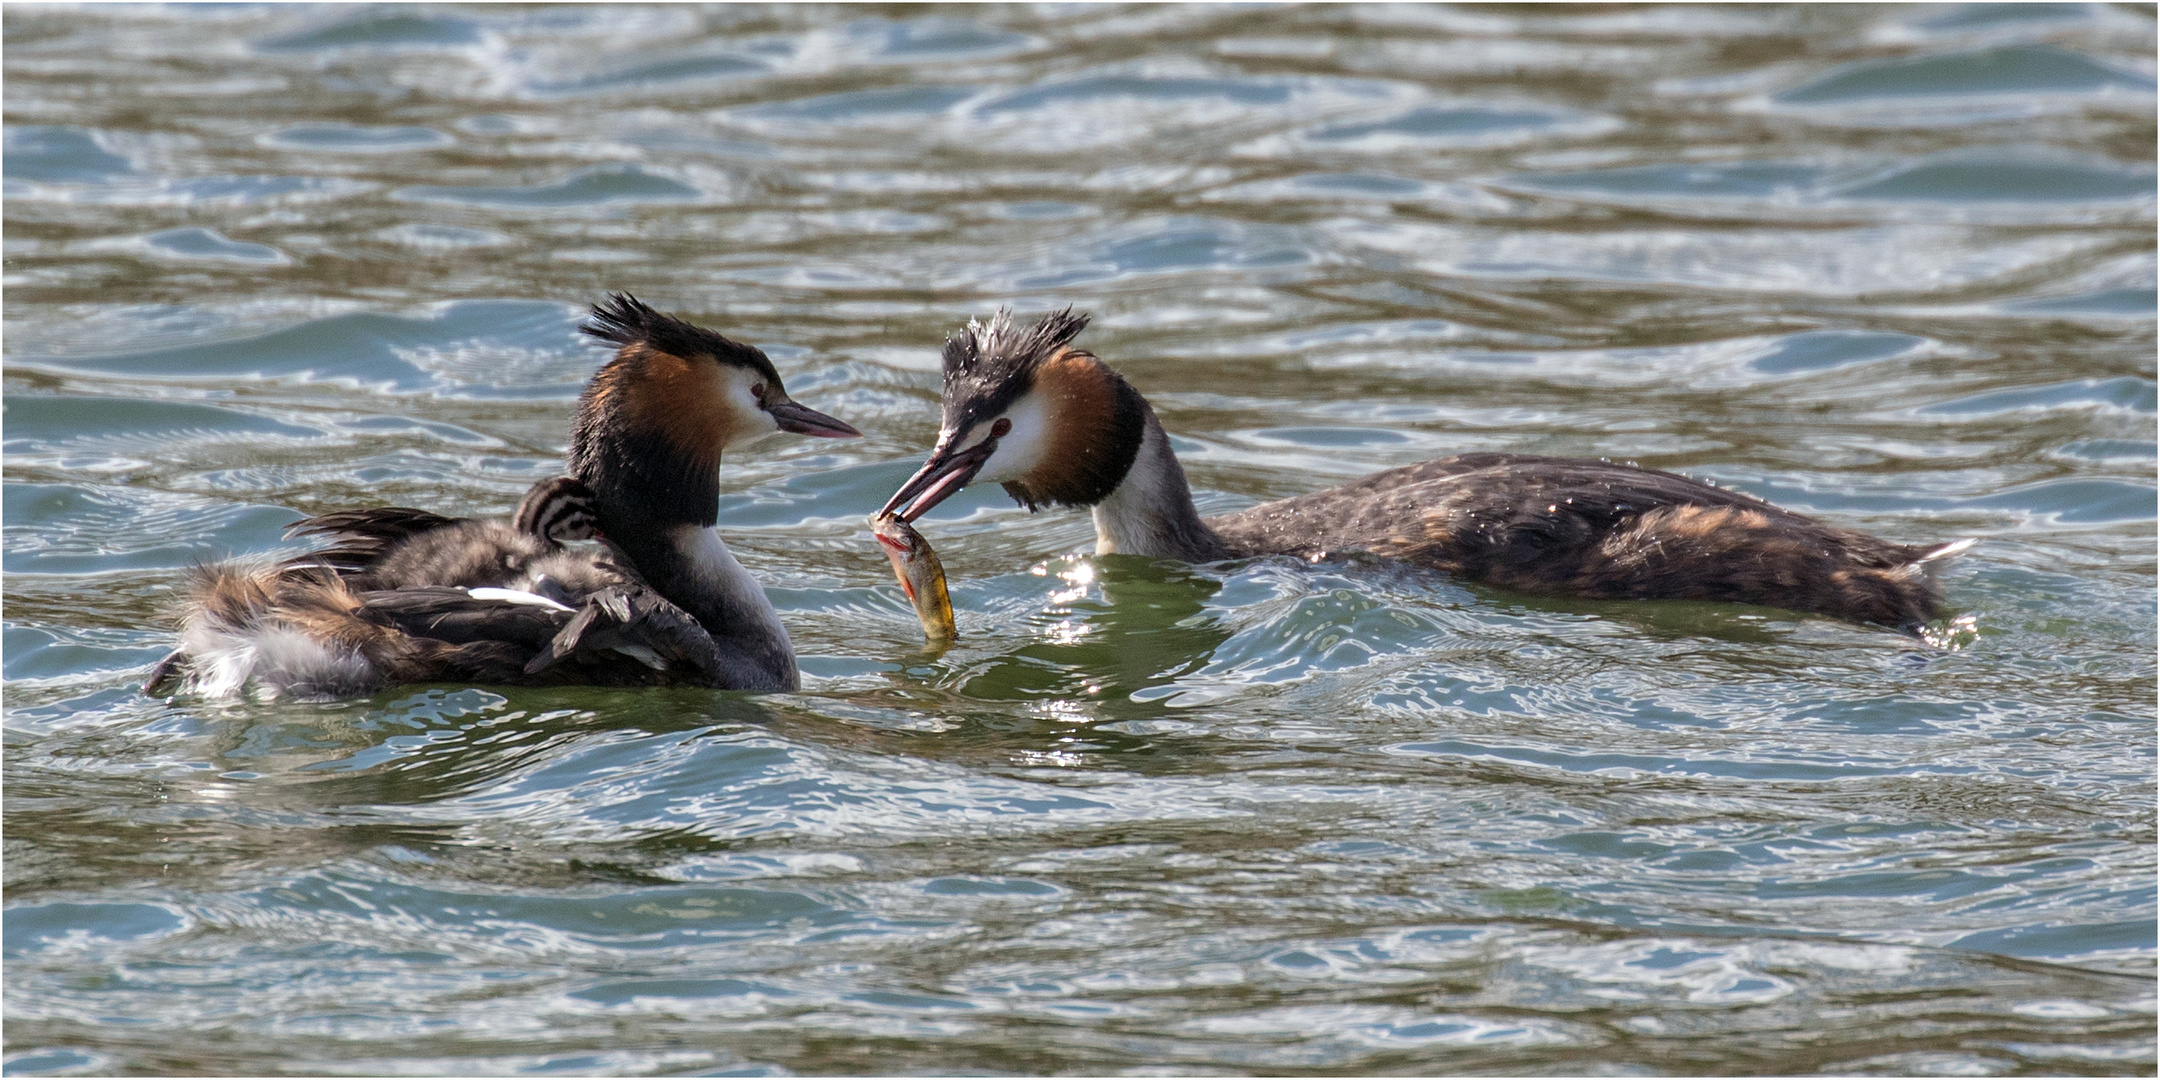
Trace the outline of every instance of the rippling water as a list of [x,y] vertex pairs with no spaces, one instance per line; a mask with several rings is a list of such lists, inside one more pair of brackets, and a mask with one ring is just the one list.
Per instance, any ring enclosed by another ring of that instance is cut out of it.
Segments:
[[[2155,1066],[2155,32],[2151,7],[1480,8],[10,7],[6,10],[5,1031],[7,1073],[878,1072],[2152,1073]],[[378,503],[497,514],[560,462],[573,395],[601,354],[572,333],[584,305],[618,288],[764,346],[798,399],[856,423],[865,440],[769,442],[724,463],[722,531],[788,620],[806,672],[800,695],[415,687],[328,706],[152,700],[136,686],[174,639],[167,615],[186,566],[229,553],[274,553],[295,516]],[[991,488],[951,501],[926,522],[952,576],[963,642],[931,656],[862,520],[916,464],[935,430],[936,346],[960,321],[1004,305],[1094,312],[1088,343],[1151,395],[1211,512],[1468,449],[1599,455],[1688,472],[1904,542],[1982,538],[1948,576],[1950,648],[1759,608],[1534,600],[1389,566],[1255,561],[1195,567],[1091,556],[1084,515],[1022,512]]]

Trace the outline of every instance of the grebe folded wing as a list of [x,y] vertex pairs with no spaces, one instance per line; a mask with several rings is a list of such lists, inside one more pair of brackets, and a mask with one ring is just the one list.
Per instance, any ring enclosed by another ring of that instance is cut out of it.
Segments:
[[365,621],[410,635],[456,644],[493,640],[534,650],[544,648],[576,611],[560,603],[521,602],[499,595],[511,590],[439,586],[353,591],[354,614]]
[[1737,602],[1817,612],[1886,626],[1911,627],[1935,618],[1938,604],[1929,570],[1956,545],[1905,545],[1815,520],[1747,495],[1674,474],[1598,460],[1483,453],[1391,470],[1336,488],[1289,498],[1206,520],[1234,551],[1283,553],[1309,557],[1356,550],[1415,563],[1477,581],[1533,593],[1599,599],[1686,599]]
[[694,671],[711,685],[727,685],[732,666],[708,631],[694,617],[649,588],[635,585],[612,587],[595,594],[573,615],[569,615],[541,650],[525,665],[526,674],[538,674],[570,659],[587,663],[606,660],[607,653],[630,657],[659,672],[672,669]]
[[522,664],[523,674],[568,682],[621,682],[621,678],[593,680],[593,668],[620,667],[627,659],[655,673],[672,673],[672,681],[717,685],[727,666],[710,634],[689,614],[642,584],[624,583],[607,587],[584,598],[581,606],[571,607],[537,594],[504,589],[410,588],[356,594],[361,618],[414,635],[457,644],[492,641],[518,646],[531,654]]

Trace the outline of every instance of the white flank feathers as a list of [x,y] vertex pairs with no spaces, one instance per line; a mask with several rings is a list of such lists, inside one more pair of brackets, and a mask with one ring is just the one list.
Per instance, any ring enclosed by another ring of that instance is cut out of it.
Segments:
[[611,646],[611,650],[635,660],[656,671],[664,671],[668,666],[664,659],[647,646],[633,643],[624,643]]
[[193,691],[208,697],[236,697],[252,685],[257,696],[269,699],[325,700],[363,694],[378,687],[380,680],[370,663],[356,652],[331,647],[289,627],[258,624],[238,628],[209,620],[192,621],[183,632],[181,643],[192,673],[190,681]]
[[510,603],[543,607],[558,611],[569,612],[573,609],[552,599],[535,593],[513,589],[492,587],[466,588],[469,595],[476,599],[501,601]]
[[1978,543],[1978,538],[1965,538],[1952,542],[1946,543],[1924,554],[1916,562],[1927,563],[1950,559],[1963,553]]
[[1966,538],[1947,543],[1927,552],[1903,569],[1908,576],[1919,575],[1931,582],[1936,581],[1943,566],[1951,559],[1962,554],[1977,544],[1979,538]]

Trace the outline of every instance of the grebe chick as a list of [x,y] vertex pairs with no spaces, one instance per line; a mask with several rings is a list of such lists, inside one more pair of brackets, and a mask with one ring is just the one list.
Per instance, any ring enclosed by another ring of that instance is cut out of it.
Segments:
[[[581,394],[566,476],[543,480],[528,492],[511,521],[462,519],[397,506],[335,512],[297,522],[287,534],[326,537],[332,545],[260,570],[229,563],[197,571],[178,649],[154,670],[146,688],[228,696],[250,687],[267,697],[335,698],[412,682],[449,681],[521,685],[699,685],[725,689],[789,690],[799,684],[790,640],[768,598],[715,534],[721,452],[776,430],[824,438],[858,436],[850,425],[790,401],[770,360],[759,350],[654,311],[626,294],[596,307],[583,332],[619,346]],[[564,541],[600,539],[599,550],[567,547]]]
[[972,321],[944,344],[941,431],[928,459],[882,510],[910,522],[969,483],[994,481],[1031,510],[1047,505],[1092,507],[1098,551],[1195,561],[1281,553],[1316,560],[1329,554],[1363,552],[1442,570],[1463,579],[1537,594],[1598,599],[1691,599],[1764,605],[1913,631],[1940,613],[1932,569],[1973,542],[1906,546],[1812,519],[1751,497],[1667,472],[1596,460],[1499,453],[1467,454],[1384,471],[1344,485],[1203,520],[1160,423],[1140,392],[1095,356],[1071,344],[1089,320],[1068,310],[1019,329],[1003,310],[986,325]]

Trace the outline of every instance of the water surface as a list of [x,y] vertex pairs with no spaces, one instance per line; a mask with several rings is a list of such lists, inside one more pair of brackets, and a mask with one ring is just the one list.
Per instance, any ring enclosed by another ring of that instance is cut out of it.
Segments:
[[[2153,1073],[2155,936],[2154,25],[2150,6],[1481,8],[11,7],[5,13],[5,1072],[75,1073]],[[617,289],[763,346],[797,398],[869,432],[858,442],[768,441],[724,463],[721,530],[788,621],[806,673],[799,695],[411,687],[334,705],[150,700],[136,688],[174,640],[168,611],[195,561],[297,550],[279,534],[296,516],[379,503],[495,515],[559,466],[575,393],[603,355],[573,332],[584,306]],[[1454,451],[1597,455],[1687,472],[1898,541],[1981,540],[1944,578],[1954,612],[1927,645],[1886,632],[1741,606],[1543,601],[1371,563],[1178,565],[1092,555],[1084,515],[1023,512],[992,488],[954,499],[925,522],[952,576],[962,642],[932,656],[863,523],[934,436],[937,345],[968,316],[1071,305],[1095,316],[1085,341],[1151,396],[1211,513]]]

